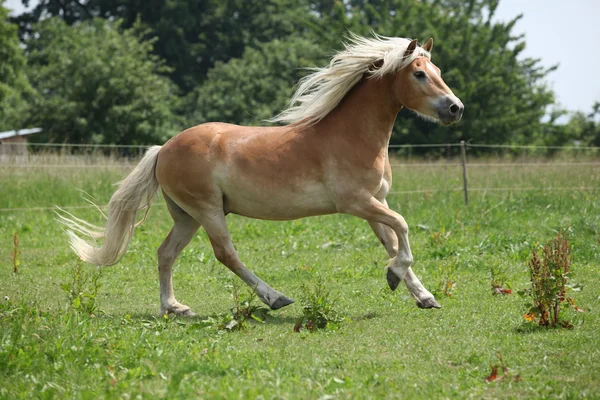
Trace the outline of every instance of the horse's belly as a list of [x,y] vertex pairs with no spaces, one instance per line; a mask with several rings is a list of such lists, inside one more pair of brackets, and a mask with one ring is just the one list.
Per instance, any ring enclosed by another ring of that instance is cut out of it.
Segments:
[[326,187],[319,183],[307,183],[302,185],[295,185],[291,187],[276,187],[268,188],[257,185],[242,185],[235,187],[223,188],[225,212],[242,215],[254,218],[274,220],[284,220],[295,219],[310,216],[336,213],[336,208]]

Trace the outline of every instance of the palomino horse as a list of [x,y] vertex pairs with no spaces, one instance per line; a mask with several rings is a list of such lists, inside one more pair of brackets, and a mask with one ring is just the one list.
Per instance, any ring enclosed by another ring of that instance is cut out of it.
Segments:
[[[151,147],[136,168],[121,183],[109,202],[107,225],[102,229],[70,215],[61,219],[68,229],[72,247],[82,260],[95,265],[111,265],[117,263],[126,251],[136,225],[136,212],[145,208],[147,213],[153,197],[160,187],[175,225],[158,250],[161,312],[192,315],[191,309],[175,300],[172,284],[172,267],[178,255],[202,225],[210,239],[216,258],[256,291],[259,298],[274,310],[294,302],[260,279],[242,263],[234,247],[226,223],[226,215],[232,213],[259,219],[287,220],[310,216],[338,213],[354,215],[367,221],[391,257],[387,270],[387,281],[393,291],[403,279],[420,308],[440,308],[434,296],[426,290],[411,269],[413,258],[409,245],[407,224],[402,216],[388,208],[386,197],[393,181],[388,155],[388,145],[398,110],[406,107],[426,118],[446,125],[460,121],[464,106],[443,81],[439,70],[430,60],[433,39],[420,48],[415,40],[381,37],[365,38],[352,35],[345,49],[334,56],[329,66],[317,70],[302,80],[287,109],[272,120],[289,124],[273,127],[245,127],[222,123],[207,123],[186,130],[172,138],[164,145]],[[77,233],[96,238],[106,238],[100,248],[80,238]]]

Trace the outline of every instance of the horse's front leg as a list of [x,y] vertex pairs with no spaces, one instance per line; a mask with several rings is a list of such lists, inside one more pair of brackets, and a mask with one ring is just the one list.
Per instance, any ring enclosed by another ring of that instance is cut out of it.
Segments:
[[[417,306],[421,308],[440,308],[439,304],[434,297],[422,284],[413,272],[410,266],[405,273],[404,280],[407,288],[416,301]],[[398,239],[394,231],[389,227],[380,223],[368,221],[373,231],[387,251],[390,257],[396,257],[398,253]],[[387,279],[391,289],[394,290],[398,285],[400,280],[395,273],[388,269]],[[385,199],[381,202],[385,207],[389,207]]]
[[387,269],[387,280],[391,289],[395,290],[401,280],[404,280],[409,292],[415,297],[417,304],[420,308],[437,308],[441,307],[434,297],[421,283],[411,269],[413,258],[410,248],[408,237],[408,226],[402,216],[389,209],[385,200],[381,202],[372,196],[366,201],[356,202],[343,212],[360,217],[368,221],[373,230],[392,258]]

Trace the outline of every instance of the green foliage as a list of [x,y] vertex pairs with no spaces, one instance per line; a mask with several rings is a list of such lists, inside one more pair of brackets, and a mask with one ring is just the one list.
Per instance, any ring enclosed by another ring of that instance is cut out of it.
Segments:
[[88,272],[89,266],[84,266],[81,261],[77,261],[72,270],[70,280],[61,284],[61,288],[66,295],[69,307],[75,311],[91,315],[97,313],[97,306],[96,302],[99,288],[102,286],[99,282],[101,275],[100,269],[94,272]]
[[573,114],[565,128],[567,138],[572,141],[576,141],[582,145],[587,146],[600,146],[600,102],[596,102],[592,107],[592,111],[588,114],[581,112],[577,112]]
[[321,329],[336,330],[344,319],[340,314],[336,307],[336,299],[331,296],[331,289],[326,288],[329,284],[320,278],[313,286],[302,284],[302,316],[298,318],[293,331],[299,332],[301,328],[305,328],[311,332]]
[[455,293],[457,288],[458,278],[456,268],[456,261],[451,258],[449,261],[439,261],[435,269],[434,275],[436,283],[431,292],[437,297],[442,296],[452,297]]
[[29,121],[43,128],[44,132],[37,137],[39,141],[62,141],[76,143],[144,144],[162,142],[177,131],[172,128],[175,121],[172,110],[176,103],[175,89],[168,79],[159,74],[168,71],[158,57],[152,54],[152,41],[140,40],[141,31],[135,28],[119,32],[120,23],[97,19],[70,27],[56,17],[42,21],[36,27],[36,35],[30,37],[26,43],[29,63],[29,77],[37,93],[32,102],[32,108],[36,110]]
[[218,330],[229,331],[246,331],[248,328],[248,321],[253,320],[257,322],[264,322],[269,310],[261,306],[256,304],[257,297],[255,292],[251,288],[246,288],[241,294],[239,286],[238,279],[234,277],[232,288],[233,305],[229,313],[219,314],[208,318],[201,322],[205,325],[214,327]]
[[222,1],[218,0],[190,1],[177,0],[167,1],[152,1],[128,0],[116,2],[108,0],[92,0],[74,1],[48,0],[37,4],[36,8],[14,19],[21,25],[21,33],[25,36],[36,30],[30,25],[49,15],[62,18],[68,25],[98,17],[123,20],[123,28],[129,28],[140,22],[149,29],[148,36],[157,38],[153,52],[166,62],[172,69],[170,76],[184,93],[188,93],[205,80],[209,69],[219,62],[226,62],[233,58],[241,57],[247,47],[292,35],[302,34],[305,29],[305,21],[313,19],[304,0],[268,0],[258,1],[236,0]]
[[571,247],[568,239],[560,233],[543,247],[541,260],[536,250],[532,248],[532,259],[528,262],[531,282],[531,288],[523,293],[533,298],[533,304],[524,316],[527,321],[537,321],[539,326],[552,327],[562,326],[567,327],[573,327],[569,322],[560,319],[560,309],[566,307],[581,311],[575,304],[574,300],[566,295],[571,263]]
[[294,85],[307,71],[301,67],[316,67],[315,60],[320,59],[325,62],[324,53],[319,46],[308,40],[300,37],[291,37],[285,40],[276,40],[247,49],[241,58],[232,60],[225,64],[217,63],[216,67],[209,71],[207,80],[189,96],[190,110],[196,110],[194,122],[223,121],[245,125],[265,125],[264,120],[272,117],[286,106],[292,94]]
[[24,118],[27,112],[26,97],[31,94],[31,88],[27,79],[24,73],[24,68],[26,63],[26,59],[20,46],[19,39],[17,34],[18,26],[8,21],[8,11],[4,6],[4,0],[0,0],[0,131],[24,128],[26,128]]
[[506,269],[498,265],[497,265],[490,268],[491,284],[492,295],[508,295],[512,294],[512,289],[507,277]]

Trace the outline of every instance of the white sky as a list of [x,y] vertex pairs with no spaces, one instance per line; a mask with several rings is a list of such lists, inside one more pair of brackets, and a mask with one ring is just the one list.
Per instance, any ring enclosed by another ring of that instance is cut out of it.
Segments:
[[[548,82],[557,95],[558,102],[568,110],[589,112],[594,102],[600,100],[600,0],[501,0],[495,18],[500,21],[507,21],[520,14],[524,15],[514,29],[515,34],[524,33],[527,47],[522,54],[525,57],[539,58],[544,66],[559,64],[559,69],[549,75]],[[7,0],[4,5],[18,14],[24,10],[20,0]],[[32,0],[30,4],[37,4],[37,0]]]

